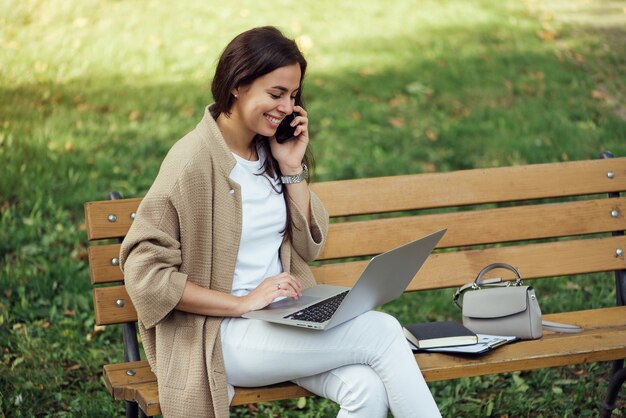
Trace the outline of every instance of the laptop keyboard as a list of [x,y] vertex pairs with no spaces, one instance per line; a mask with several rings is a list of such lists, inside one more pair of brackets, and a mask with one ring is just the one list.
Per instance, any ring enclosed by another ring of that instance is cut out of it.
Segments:
[[294,313],[283,317],[286,319],[300,320],[320,323],[329,320],[335,312],[349,291],[345,291],[330,298],[317,303]]

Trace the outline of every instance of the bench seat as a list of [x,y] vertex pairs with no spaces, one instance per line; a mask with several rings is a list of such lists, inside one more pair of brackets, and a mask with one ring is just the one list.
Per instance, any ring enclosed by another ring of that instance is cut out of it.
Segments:
[[[522,341],[500,347],[490,353],[478,356],[464,356],[433,353],[417,353],[415,357],[427,381],[447,380],[456,378],[543,368],[593,362],[616,360],[626,358],[626,306],[544,315],[544,319],[552,321],[577,324],[583,327],[583,332],[574,334],[545,332],[544,337],[538,341]],[[147,361],[108,364],[104,368],[104,375],[108,390],[114,399],[137,402],[148,415],[160,415],[156,377],[150,370]],[[232,405],[271,401],[311,395],[311,393],[290,382],[261,388],[236,388],[236,392]],[[132,376],[127,375],[127,370],[132,370],[136,373]]]

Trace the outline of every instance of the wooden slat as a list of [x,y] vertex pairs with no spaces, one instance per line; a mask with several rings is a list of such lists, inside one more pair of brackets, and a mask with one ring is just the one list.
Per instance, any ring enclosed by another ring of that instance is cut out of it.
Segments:
[[[445,252],[432,254],[408,287],[407,291],[454,287],[471,282],[482,268],[490,263],[499,262],[507,263],[518,268],[524,279],[529,279],[626,269],[625,256],[615,257],[616,248],[626,248],[626,236],[613,237],[554,242],[453,252]],[[316,281],[321,284],[333,284],[347,286],[352,286],[366,265],[367,261],[358,261],[323,265],[312,268]],[[512,274],[504,272],[503,277],[512,279]]]
[[235,395],[231,403],[231,406],[241,405],[259,402],[267,402],[277,400],[287,399],[300,397],[313,396],[313,394],[307,390],[289,382],[285,382],[280,384],[268,386],[261,388],[247,388],[235,387]]
[[455,378],[516,371],[622,359],[626,357],[626,325],[623,321],[626,317],[626,307],[617,307],[551,315],[545,315],[543,319],[582,324],[595,322],[593,329],[585,329],[582,333],[576,334],[557,333],[543,336],[541,340],[523,341],[501,347],[488,354],[478,357],[456,356],[431,353],[417,353],[415,357],[427,381],[445,380]]
[[139,406],[144,413],[149,416],[161,415],[162,413],[160,407],[158,389],[156,382],[154,383],[147,383],[134,386],[135,393],[134,398],[139,405]]
[[[116,238],[125,236],[132,222],[131,214],[136,211],[142,198],[127,199],[89,202],[85,203],[85,215],[87,231],[89,240]],[[116,215],[116,221],[111,223],[108,219],[109,215]]]
[[[104,365],[104,379],[109,393],[115,400],[125,400],[138,402],[142,410],[149,415],[157,415],[161,413],[158,401],[158,390],[155,376],[150,369],[148,361],[142,361]],[[291,383],[283,383],[259,388],[236,388],[236,392],[231,405],[239,405],[312,395],[309,391]],[[135,374],[130,376],[126,373],[131,369]]]
[[605,199],[556,203],[459,212],[331,224],[326,244],[319,259],[326,259],[361,256],[380,253],[445,227],[449,229],[438,245],[439,248],[557,237],[626,230],[626,216],[611,217],[612,210],[616,210],[620,213],[626,213],[626,198]]
[[[458,171],[445,173],[434,173],[315,183],[312,188],[325,204],[331,216],[339,216],[455,206],[521,200],[626,191],[626,157],[603,160],[595,160]],[[610,179],[607,175],[608,171],[614,173],[614,178]]]
[[123,281],[123,274],[119,266],[113,264],[113,259],[119,259],[120,248],[120,244],[112,244],[110,245],[105,245],[91,246],[88,250],[89,262],[91,281],[92,284],[99,284],[119,281]]
[[[331,216],[344,216],[373,213],[455,206],[497,202],[626,191],[626,157],[603,160],[597,160],[458,171],[446,173],[434,173],[324,182],[312,184],[312,188],[324,202]],[[123,237],[131,223],[130,214],[136,211],[141,199],[135,198],[112,201],[87,202],[85,207],[88,236],[90,240]],[[117,222],[112,224],[108,220],[109,214],[117,214]],[[614,173],[614,179],[609,179],[607,175],[609,171]]]
[[[125,400],[137,402],[147,416],[161,415],[156,377],[149,369],[147,361],[143,362],[135,362],[141,364],[130,368],[138,373],[135,379],[127,377],[126,372],[129,368],[124,366],[131,363],[126,363],[115,365],[109,365],[104,367],[117,366],[117,370],[111,370],[105,375],[110,394],[117,400]],[[231,406],[243,405],[251,403],[272,401],[313,395],[312,393],[290,382],[256,388],[243,388],[237,387]],[[116,385],[115,390],[111,390],[112,385]]]
[[[103,368],[104,379],[109,393],[115,400],[134,400],[134,393],[128,388],[133,385],[147,383],[151,382],[156,383],[156,377],[151,370],[147,361],[136,361],[134,362],[129,362],[105,365]],[[132,371],[131,376],[126,372]]]
[[[124,286],[119,286],[103,287],[93,289],[94,311],[95,309],[96,323],[99,325],[117,324],[126,322],[137,321],[137,314],[133,304],[128,295]],[[122,300],[124,303],[123,307],[117,306],[117,300]]]
[[[621,213],[626,213],[626,198],[619,198],[557,204],[539,205],[421,216],[332,224],[326,245],[319,259],[324,259],[377,254],[443,227],[447,227],[448,231],[438,247],[463,246],[501,242],[613,231],[626,229],[626,216],[612,217],[610,212],[615,208]],[[119,256],[119,243],[109,245],[95,246],[89,247],[89,261],[92,283],[104,283],[124,280],[119,266],[112,265],[111,260]]]
[[[626,216],[611,217],[611,210],[617,210],[621,213],[626,213],[626,198],[617,198],[555,204],[522,206],[518,207],[449,213],[331,224],[327,242],[319,260],[377,254],[443,227],[449,228],[438,247],[464,246],[522,240],[626,230]],[[119,256],[119,244],[89,247],[89,261],[92,283],[104,283],[124,280],[120,268],[111,264],[112,259]]]
[[[615,257],[615,248],[626,248],[626,237],[619,236],[597,239],[590,239],[547,243],[433,254],[408,286],[407,291],[454,287],[471,282],[483,266],[495,262],[505,262],[518,268],[525,279],[533,279],[556,276],[571,275],[626,269],[626,262],[623,257]],[[113,324],[137,320],[137,314],[123,285],[94,289],[94,305],[97,324]],[[318,283],[352,286],[365,267],[367,261],[326,264],[312,269]],[[119,299],[124,300],[124,307],[120,308],[115,302]],[[508,279],[512,278],[511,274],[505,271],[502,276]]]

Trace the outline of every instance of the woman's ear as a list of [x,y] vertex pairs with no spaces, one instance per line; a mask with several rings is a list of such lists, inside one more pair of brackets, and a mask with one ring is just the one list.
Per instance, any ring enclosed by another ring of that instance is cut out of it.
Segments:
[[234,97],[236,100],[239,96],[239,87],[235,88],[231,91],[231,93]]

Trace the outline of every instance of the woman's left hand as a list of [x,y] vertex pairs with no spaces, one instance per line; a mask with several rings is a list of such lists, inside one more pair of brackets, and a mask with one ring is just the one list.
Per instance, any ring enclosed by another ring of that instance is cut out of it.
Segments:
[[302,162],[309,142],[308,121],[307,111],[300,106],[294,106],[294,111],[299,115],[292,121],[291,126],[297,126],[293,135],[297,138],[288,141],[282,144],[278,143],[274,136],[270,138],[270,145],[272,154],[278,162],[283,175],[296,175],[302,171]]

